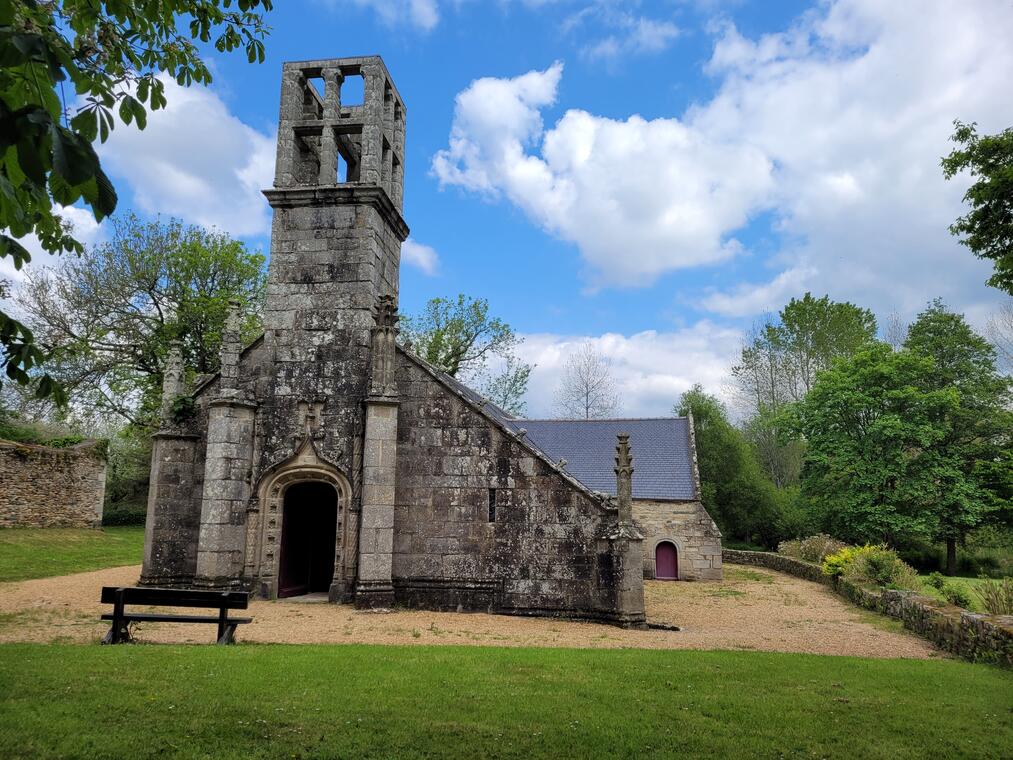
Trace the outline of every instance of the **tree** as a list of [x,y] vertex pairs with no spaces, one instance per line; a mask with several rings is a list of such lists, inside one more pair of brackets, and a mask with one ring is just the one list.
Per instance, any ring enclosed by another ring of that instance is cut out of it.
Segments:
[[558,412],[563,417],[582,419],[604,418],[613,415],[620,402],[611,370],[611,360],[599,352],[589,343],[582,343],[568,358],[564,366],[563,375],[557,388],[555,401]]
[[482,393],[493,403],[510,414],[516,417],[522,416],[526,410],[526,404],[524,400],[530,375],[533,367],[520,361],[516,356],[511,355],[504,360],[502,370],[497,374],[492,374],[483,378],[480,387]]
[[1009,380],[997,371],[995,349],[982,337],[972,330],[962,315],[947,310],[942,300],[936,299],[921,313],[910,327],[905,348],[915,354],[933,360],[933,371],[922,380],[923,387],[936,391],[955,390],[959,400],[948,418],[946,434],[934,444],[941,456],[954,464],[938,496],[936,538],[947,543],[947,574],[956,573],[957,544],[963,542],[970,531],[996,517],[999,511],[1010,506],[1008,488],[996,479],[995,463],[1010,462],[1010,436],[1013,429],[1013,416],[1009,411]]
[[769,546],[775,545],[780,535],[778,495],[772,484],[765,476],[743,434],[730,423],[724,406],[717,398],[704,392],[701,386],[697,385],[683,395],[674,412],[682,417],[692,413],[702,490],[701,501],[726,537],[748,542],[759,539]]
[[970,211],[956,220],[949,228],[951,234],[964,236],[959,240],[979,258],[994,261],[994,271],[987,284],[1013,295],[1013,126],[995,135],[977,135],[976,123],[966,124],[956,119],[951,140],[959,146],[941,161],[945,179],[950,179],[960,172],[968,171],[976,180],[964,194],[963,199],[970,207]]
[[1013,299],[1005,303],[989,318],[986,328],[986,335],[996,351],[1000,368],[1007,374],[1013,373]]
[[[402,323],[402,340],[424,359],[451,376],[478,382],[483,393],[507,412],[520,415],[524,408],[523,399],[532,367],[516,358],[515,350],[521,342],[508,324],[498,318],[488,316],[488,300],[472,298],[460,293],[456,300],[436,298],[430,300],[421,314],[405,318]],[[499,361],[500,372],[490,372],[490,364]]]
[[134,214],[113,221],[111,239],[63,262],[59,268],[30,271],[15,298],[41,345],[51,357],[51,370],[74,394],[75,404],[104,413],[111,412],[143,427],[152,422],[159,403],[162,373],[170,341],[182,340],[185,366],[195,375],[217,371],[221,335],[230,299],[238,299],[246,306],[244,336],[250,340],[260,332],[260,308],[265,281],[264,258],[223,233],[170,221],[141,222]]
[[827,296],[817,299],[807,292],[802,299],[791,299],[775,319],[769,319],[755,331],[751,342],[743,347],[740,363],[731,370],[741,390],[749,399],[753,412],[765,408],[776,413],[784,404],[802,400],[814,385],[818,373],[829,368],[834,359],[851,356],[862,347],[875,340],[876,320],[872,312],[848,302],[833,302]]
[[[10,257],[18,270],[31,259],[22,241],[31,234],[48,253],[83,252],[57,210],[83,200],[99,221],[113,212],[117,203],[116,191],[102,169],[92,143],[106,140],[117,119],[144,129],[148,106],[155,111],[165,106],[163,75],[173,77],[180,85],[209,84],[213,78],[192,40],[213,44],[220,53],[244,48],[250,62],[265,60],[263,39],[267,30],[257,9],[271,10],[273,0],[164,0],[155,3],[133,0],[0,0],[0,257]],[[24,385],[35,381],[38,395],[65,397],[51,376],[36,369],[47,359],[29,327],[0,310],[0,363],[8,377]],[[65,100],[67,94],[77,97],[77,106]]]
[[895,352],[886,344],[874,344],[849,359],[841,359],[820,375],[809,394],[787,411],[793,421],[789,432],[803,436],[807,443],[801,482],[803,496],[820,511],[824,528],[841,539],[857,542],[896,542],[932,536],[938,529],[938,507],[941,491],[956,480],[958,467],[951,454],[939,446],[949,433],[949,417],[959,408],[958,390],[926,388],[925,380],[935,370],[931,358],[908,351]]
[[802,400],[813,386],[819,373],[829,368],[835,359],[849,356],[876,339],[876,321],[872,312],[848,302],[833,302],[826,296],[817,299],[807,292],[801,299],[792,299],[775,318],[769,318],[755,330],[751,339],[742,349],[740,362],[731,370],[746,405],[748,423],[745,429],[768,475],[778,487],[796,486],[804,447],[801,441],[787,440],[778,428],[779,415],[785,405]]

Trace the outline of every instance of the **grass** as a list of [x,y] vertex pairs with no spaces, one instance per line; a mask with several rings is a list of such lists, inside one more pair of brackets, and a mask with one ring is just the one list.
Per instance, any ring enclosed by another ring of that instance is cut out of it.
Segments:
[[[996,580],[966,577],[953,577],[945,576],[946,582],[952,585],[963,586],[972,602],[968,608],[971,612],[985,612],[980,600],[974,592],[974,588],[987,580]],[[933,587],[928,581],[928,576],[920,575],[921,586],[920,593],[946,603],[948,601],[940,589]]]
[[419,647],[240,645],[236,647],[0,645],[0,756],[7,758],[237,758],[424,757],[475,758],[693,756],[727,757],[1008,758],[1013,739],[1008,698],[1013,688],[1013,675],[991,667],[954,661],[880,660],[748,652],[603,651],[464,647]]
[[142,561],[144,534],[144,526],[126,526],[97,529],[48,528],[22,528],[0,529],[0,582],[15,581],[62,575],[124,565],[138,564]]

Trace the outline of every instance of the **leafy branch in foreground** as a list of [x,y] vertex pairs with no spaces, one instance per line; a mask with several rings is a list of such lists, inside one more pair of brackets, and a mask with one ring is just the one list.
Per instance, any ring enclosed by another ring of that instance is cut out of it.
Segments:
[[[60,215],[59,209],[83,201],[99,221],[114,212],[117,202],[116,190],[102,169],[92,143],[107,139],[117,120],[145,128],[148,111],[166,107],[163,76],[171,77],[182,86],[211,83],[212,76],[193,41],[212,42],[220,53],[243,48],[250,62],[264,61],[264,38],[268,31],[256,9],[271,10],[273,0],[0,0],[0,258],[9,257],[17,270],[32,259],[24,238],[34,236],[43,250],[51,254],[82,253],[82,247]],[[7,377],[23,385],[33,382],[33,372],[48,359],[30,329],[0,309],[0,364]],[[35,388],[38,396],[64,401],[62,392],[51,376],[42,373]],[[76,98],[76,105],[69,106],[67,97]]]

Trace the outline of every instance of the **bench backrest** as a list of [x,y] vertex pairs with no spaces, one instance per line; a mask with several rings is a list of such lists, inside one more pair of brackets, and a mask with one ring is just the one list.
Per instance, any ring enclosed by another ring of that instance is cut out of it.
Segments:
[[[174,606],[204,608],[248,609],[249,592],[232,591],[223,592],[202,590],[133,587],[122,587],[124,603],[134,605],[159,606]],[[111,604],[115,603],[117,593],[121,587],[102,587],[101,603]]]

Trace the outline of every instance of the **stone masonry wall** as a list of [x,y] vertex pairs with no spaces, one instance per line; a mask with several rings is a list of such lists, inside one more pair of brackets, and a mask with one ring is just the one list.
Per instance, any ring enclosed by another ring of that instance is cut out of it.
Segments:
[[722,558],[721,535],[716,525],[699,501],[684,502],[638,500],[633,502],[633,515],[635,523],[643,535],[643,556],[644,578],[655,579],[655,553],[657,545],[664,541],[672,542],[677,548],[679,580],[720,580],[722,576]]
[[0,528],[17,527],[100,527],[102,517],[106,472],[105,452],[100,443],[93,441],[66,448],[56,448],[0,441]]
[[591,496],[453,393],[404,353],[399,351],[397,373],[400,393],[393,569],[395,591],[398,602],[440,609],[484,609],[503,612],[610,618],[614,613],[616,578],[602,530],[618,517]]
[[994,663],[1013,669],[1013,616],[996,616],[973,613],[955,606],[918,595],[911,591],[866,588],[846,581],[825,575],[819,565],[773,553],[730,550],[724,550],[724,562],[766,567],[827,585],[857,605],[900,619],[905,627],[929,640],[942,649],[969,660]]

